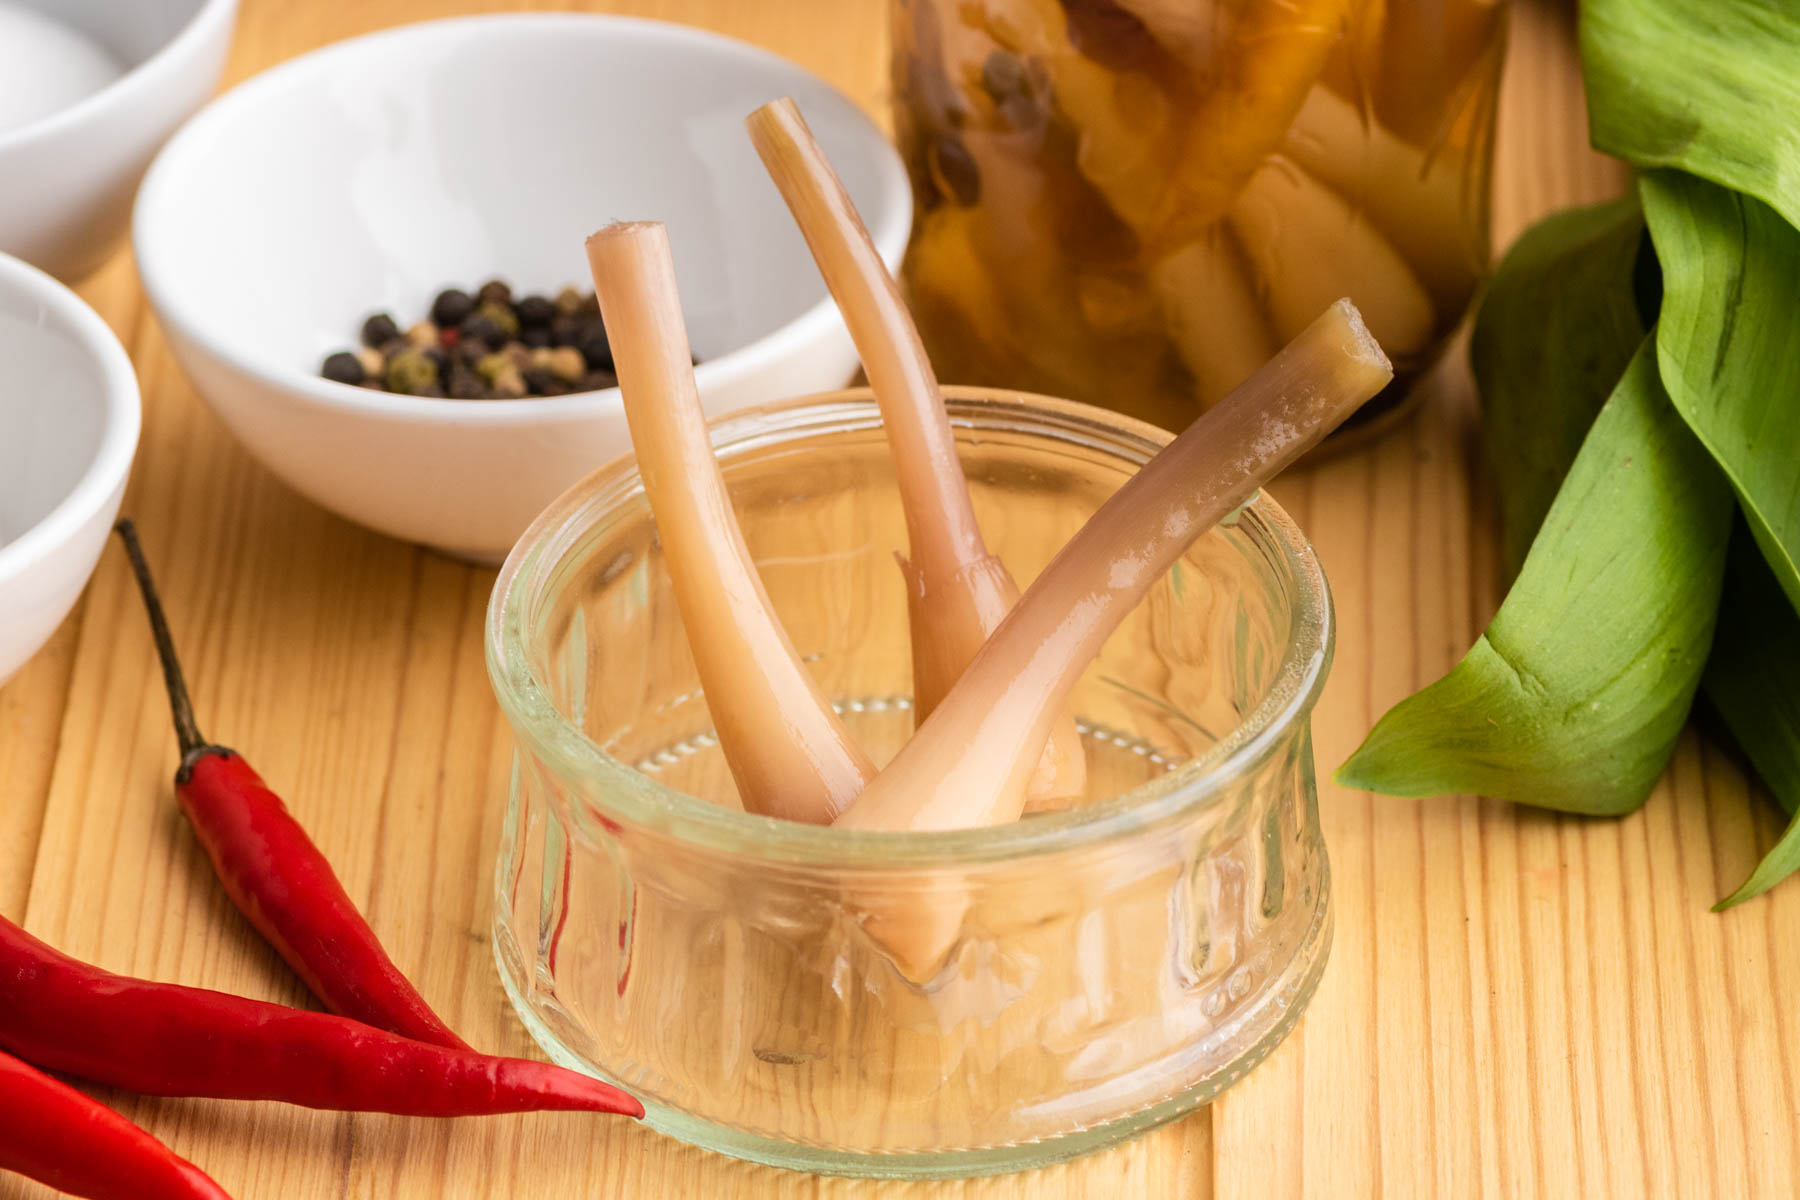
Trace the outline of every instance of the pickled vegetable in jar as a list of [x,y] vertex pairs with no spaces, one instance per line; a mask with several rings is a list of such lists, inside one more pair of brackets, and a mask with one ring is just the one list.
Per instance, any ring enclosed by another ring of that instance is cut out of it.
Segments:
[[1397,380],[1358,416],[1366,423],[1397,407],[1460,321],[1488,262],[1487,192],[1505,19],[1500,0],[894,0],[896,129],[918,201],[905,272],[916,319],[942,379],[1068,396],[1179,430],[1236,385],[1333,300],[1349,295],[1396,364]]

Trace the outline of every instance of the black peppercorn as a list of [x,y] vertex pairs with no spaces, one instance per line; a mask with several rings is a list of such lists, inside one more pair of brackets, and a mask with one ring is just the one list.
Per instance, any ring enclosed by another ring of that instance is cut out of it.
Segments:
[[511,287],[502,280],[495,279],[485,283],[479,288],[476,298],[478,303],[483,305],[493,303],[506,305],[511,303]]
[[1050,89],[1047,73],[1040,60],[1023,58],[1002,50],[994,50],[984,61],[981,72],[981,84],[1008,123],[1016,129],[1033,130],[1042,126],[1048,117]]
[[551,330],[542,326],[526,327],[520,331],[519,338],[527,347],[535,349],[549,346],[554,344],[554,338]]
[[478,342],[489,348],[497,348],[507,340],[504,330],[487,315],[479,312],[465,319],[460,328],[461,342],[465,344]]
[[326,356],[320,372],[326,379],[343,384],[358,385],[363,382],[366,374],[363,364],[354,353],[341,351]]
[[521,325],[528,328],[547,326],[556,314],[556,308],[552,301],[540,295],[531,295],[519,300],[515,307],[516,314]]
[[550,396],[566,394],[571,390],[569,385],[547,369],[529,369],[523,373],[525,381],[532,394]]
[[431,309],[431,320],[441,328],[459,325],[475,309],[475,300],[467,293],[457,288],[449,288],[439,293],[433,302]]
[[448,371],[447,382],[447,393],[449,397],[457,399],[478,399],[487,398],[489,394],[487,384],[479,374],[469,366],[460,362],[452,364]]
[[393,318],[387,313],[378,313],[371,316],[364,322],[361,332],[362,341],[365,346],[378,349],[400,336],[400,330]]
[[930,174],[942,193],[954,199],[958,205],[966,207],[976,204],[980,198],[980,170],[974,158],[960,140],[945,136],[941,136],[930,143],[927,152],[927,161]]
[[581,352],[590,368],[609,371],[615,369],[609,341],[602,321],[595,319],[587,322],[580,334],[576,346]]

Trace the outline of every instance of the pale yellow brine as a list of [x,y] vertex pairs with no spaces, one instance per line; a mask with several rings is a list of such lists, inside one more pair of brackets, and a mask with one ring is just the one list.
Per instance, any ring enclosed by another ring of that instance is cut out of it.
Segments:
[[1463,314],[1488,260],[1487,193],[1504,21],[1503,4],[1477,0],[1073,0],[894,0],[896,127],[919,207],[905,272],[915,317],[942,379],[1029,389],[1090,402],[1181,430],[1341,295],[1351,297],[1399,370],[1402,384],[1430,364]]

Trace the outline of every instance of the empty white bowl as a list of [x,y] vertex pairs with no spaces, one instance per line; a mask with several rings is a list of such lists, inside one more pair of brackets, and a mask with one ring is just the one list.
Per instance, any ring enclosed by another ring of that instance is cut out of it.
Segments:
[[[15,10],[6,16],[10,46],[0,46],[0,95],[20,111],[42,114],[15,126],[0,111],[0,252],[16,255],[64,279],[80,278],[108,258],[125,229],[136,184],[161,142],[211,94],[222,73],[234,26],[238,0],[8,0]],[[67,77],[102,78],[113,69],[123,73],[105,86],[66,105],[60,103],[65,86],[78,95],[83,81]]]
[[51,635],[72,606],[92,572],[120,503],[139,436],[141,400],[129,357],[104,321],[74,294],[46,274],[10,256],[0,255],[0,683],[4,683]]
[[889,265],[897,264],[910,228],[911,198],[901,161],[881,133],[846,97],[786,60],[724,37],[652,21],[570,14],[520,14],[428,22],[339,43],[277,67],[216,100],[170,141],[145,179],[133,224],[139,272],[176,355],[210,405],[258,460],[298,491],[350,520],[468,557],[497,561],[551,498],[630,446],[617,390],[500,402],[418,398],[327,382],[316,375],[325,354],[354,345],[364,317],[384,309],[403,325],[423,317],[438,290],[502,277],[519,293],[589,285],[583,239],[609,219],[660,219],[670,228],[703,399],[711,414],[842,385],[855,369],[854,349],[804,245],[741,125],[760,103],[793,94],[839,170]]

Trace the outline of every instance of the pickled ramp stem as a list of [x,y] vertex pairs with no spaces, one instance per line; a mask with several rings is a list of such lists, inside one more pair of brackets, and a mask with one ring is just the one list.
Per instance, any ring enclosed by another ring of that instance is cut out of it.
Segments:
[[[1038,750],[1077,679],[1109,635],[1188,546],[1338,425],[1393,378],[1391,365],[1349,300],[1339,300],[1235,390],[1165,447],[1097,511],[1038,577],[936,709],[894,759],[833,824],[852,830],[943,830],[1008,822],[1019,817]],[[944,885],[912,897],[853,895],[864,927],[909,978],[925,978],[952,944],[966,897],[960,890]]]
[[911,557],[918,569],[944,574],[986,556],[934,372],[899,291],[841,183],[790,97],[757,108],[746,120],[751,139],[797,223],[846,322],[882,412],[886,435],[891,445],[904,506]]
[[1190,544],[1349,416],[1392,378],[1392,367],[1349,300],[1339,300],[1215,407],[1201,416],[1104,503],[1036,579],[932,715],[835,824],[849,829],[942,830],[1008,822],[1021,812],[1024,785],[1037,756],[1036,747],[1080,674],[1112,631]]
[[873,766],[847,733],[775,615],[742,536],[711,446],[698,396],[666,229],[660,223],[619,223],[589,237],[586,247],[602,313],[610,338],[629,429],[688,640],[723,752],[747,811],[812,823],[827,823],[847,805],[874,775]]
[[[986,547],[971,502],[938,381],[899,289],[842,184],[791,97],[756,109],[745,121],[753,143],[793,215],[848,326],[881,411],[892,454],[907,527],[909,554],[901,563],[908,587],[915,712],[922,721],[948,690],[1019,597],[1018,584]],[[1064,713],[1048,733],[1030,791],[1035,800],[1079,796],[1085,788],[1085,760],[1073,717]]]

